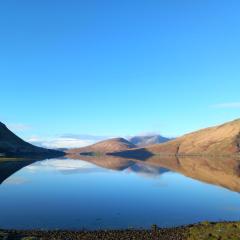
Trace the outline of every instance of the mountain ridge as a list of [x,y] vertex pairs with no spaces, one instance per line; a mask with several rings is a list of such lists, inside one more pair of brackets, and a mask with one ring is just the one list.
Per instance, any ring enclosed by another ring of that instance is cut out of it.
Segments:
[[[69,149],[64,153],[59,151],[47,149],[35,146],[21,139],[7,128],[7,126],[0,122],[0,157],[3,153],[6,156],[25,156],[36,155],[34,156],[49,155],[80,154],[91,155],[95,153],[110,154],[117,156],[132,157],[140,157],[144,159],[157,154],[186,155],[227,155],[238,154],[240,157],[240,118],[232,121],[215,126],[202,129],[189,133],[175,139],[159,144],[155,144],[143,147],[139,147],[131,142],[123,138],[113,138],[101,141],[86,147]],[[141,145],[141,139],[139,140]]]
[[172,139],[168,138],[162,136],[158,134],[151,134],[149,135],[142,135],[130,137],[128,140],[129,141],[134,144],[138,147],[145,147],[150,145],[163,143],[171,140]]
[[112,155],[127,157],[125,156],[137,157],[141,152],[145,151],[151,155],[158,154],[186,155],[202,155],[200,154],[209,155],[239,155],[240,151],[240,118],[232,121],[219,125],[202,129],[189,133],[170,141],[161,144],[157,144],[149,146],[142,148],[114,153]]
[[44,156],[49,157],[56,156],[60,156],[64,155],[64,152],[48,149],[43,148],[35,146],[23,140],[7,128],[7,126],[1,122],[0,123],[0,155],[2,155],[8,157],[23,157],[40,156],[38,157]]
[[96,153],[101,153],[116,152],[131,149],[138,147],[127,140],[119,137],[120,138],[113,138],[101,141],[96,143],[89,146],[84,147],[80,148],[70,149],[67,151],[65,151],[69,154],[77,154],[90,155]]

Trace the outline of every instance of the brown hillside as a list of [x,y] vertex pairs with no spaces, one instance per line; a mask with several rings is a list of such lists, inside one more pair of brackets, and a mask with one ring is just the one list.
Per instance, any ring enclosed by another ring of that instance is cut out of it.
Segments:
[[89,153],[100,153],[115,152],[122,151],[134,148],[136,148],[136,146],[123,138],[115,138],[111,139],[105,140],[89,146],[81,148],[71,149],[67,151],[68,154]]
[[230,122],[217,126],[200,130],[192,133],[187,134],[177,139],[163,144],[150,146],[147,150],[154,153],[159,153],[163,152],[163,153],[186,154],[235,154],[240,152],[240,119]]
[[240,154],[240,119],[217,126],[204,129],[184,135],[171,141],[142,148],[126,151],[119,152],[112,155],[127,157],[138,157],[139,153],[144,151],[150,154],[163,154],[186,155],[193,155],[197,154],[210,155],[225,155]]

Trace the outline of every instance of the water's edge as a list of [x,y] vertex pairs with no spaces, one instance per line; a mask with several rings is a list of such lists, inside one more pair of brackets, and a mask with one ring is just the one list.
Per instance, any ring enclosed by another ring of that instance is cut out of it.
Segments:
[[222,237],[232,236],[228,239],[238,239],[235,237],[238,237],[240,232],[240,222],[203,222],[184,226],[168,228],[159,228],[155,225],[152,225],[151,229],[134,229],[112,230],[97,230],[93,231],[83,230],[79,231],[61,230],[50,231],[38,230],[0,230],[0,239],[13,239],[17,240],[30,239],[38,240],[43,239],[157,239],[186,240],[190,240],[198,238],[201,236],[201,239],[209,239],[209,237],[214,236],[214,239],[222,239]]

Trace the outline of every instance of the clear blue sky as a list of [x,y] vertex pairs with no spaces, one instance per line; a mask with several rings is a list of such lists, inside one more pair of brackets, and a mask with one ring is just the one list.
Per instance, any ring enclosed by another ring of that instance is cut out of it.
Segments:
[[74,0],[10,0],[0,2],[0,81],[1,85],[0,102],[0,120],[10,125],[19,124],[32,126],[27,130],[18,133],[25,138],[32,135],[51,136],[68,133],[102,135],[131,135],[141,132],[158,132],[168,136],[176,136],[200,128],[220,123],[240,117],[240,0],[204,0],[198,1],[180,0],[123,0],[119,1],[107,0],[88,0],[84,1]]

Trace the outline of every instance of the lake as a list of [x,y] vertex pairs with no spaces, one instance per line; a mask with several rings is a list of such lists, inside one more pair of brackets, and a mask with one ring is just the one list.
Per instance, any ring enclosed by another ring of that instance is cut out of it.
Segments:
[[0,161],[0,176],[4,175],[0,188],[0,228],[29,229],[104,229],[139,228],[150,228],[153,223],[163,227],[176,226],[203,221],[240,220],[240,196],[239,161],[227,159],[195,159],[187,158],[183,159],[155,158],[143,161],[128,159],[101,157],[102,158],[87,157],[80,159],[50,159],[39,161],[27,161],[20,164],[13,161]]

